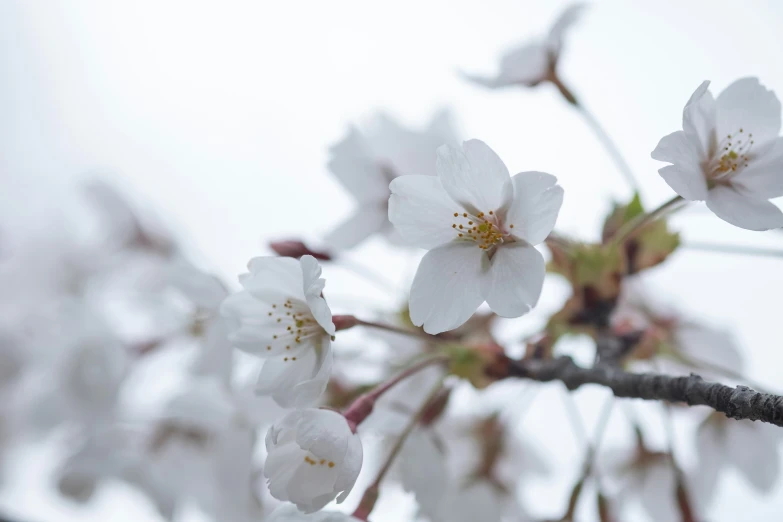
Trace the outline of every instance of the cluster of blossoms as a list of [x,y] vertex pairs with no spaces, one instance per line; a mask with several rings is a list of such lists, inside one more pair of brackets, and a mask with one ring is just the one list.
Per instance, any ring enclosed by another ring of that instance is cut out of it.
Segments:
[[[40,241],[56,241],[57,258],[41,260],[34,241],[11,241],[0,250],[0,282],[6,291],[0,301],[0,397],[0,451],[31,432],[48,434],[61,427],[69,428],[68,454],[56,472],[61,493],[85,502],[103,481],[120,480],[146,493],[164,518],[173,520],[191,503],[216,520],[231,522],[357,522],[374,516],[383,481],[396,481],[416,500],[416,517],[434,522],[539,520],[518,494],[527,484],[551,473],[551,465],[521,433],[514,376],[536,380],[534,373],[512,374],[510,365],[544,365],[562,355],[565,338],[585,335],[594,341],[593,368],[701,376],[747,383],[741,353],[730,333],[692,320],[657,301],[645,290],[645,270],[663,264],[681,243],[665,218],[689,201],[703,201],[722,220],[750,231],[783,228],[783,213],[769,200],[783,195],[783,151],[779,100],[753,77],[734,82],[715,99],[703,82],[684,107],[682,129],[662,138],[651,157],[670,164],[658,172],[677,195],[653,211],[645,211],[639,196],[614,208],[604,223],[601,241],[593,243],[566,237],[554,231],[565,194],[554,175],[531,170],[513,175],[489,145],[475,138],[460,143],[446,113],[439,114],[423,132],[406,129],[384,115],[365,131],[354,127],[331,151],[330,170],[358,202],[355,212],[322,240],[327,249],[316,251],[296,239],[271,243],[275,255],[251,258],[235,292],[226,281],[198,269],[168,232],[149,223],[108,185],[93,183],[84,191],[98,207],[105,230],[87,241],[60,234]],[[716,410],[698,419],[696,465],[684,470],[671,447],[658,449],[633,417],[634,448],[599,463],[597,442],[585,441],[585,463],[560,521],[572,521],[586,482],[594,481],[599,520],[615,520],[634,499],[656,520],[695,520],[715,496],[720,470],[734,468],[759,490],[768,491],[779,477],[779,428],[747,420],[733,420]],[[423,253],[402,309],[371,319],[331,312],[322,265],[339,264],[345,252],[377,234]],[[574,5],[559,18],[545,38],[505,55],[497,78],[467,77],[490,88],[553,84],[574,108],[582,107],[560,78],[557,66],[567,30],[583,10]],[[502,319],[520,318],[537,306],[548,273],[565,279],[572,293],[534,336],[505,338],[495,326]],[[351,368],[336,339],[349,329],[373,331],[385,350],[369,372]],[[361,480],[367,439],[382,440],[381,462],[350,515],[329,506],[345,502]],[[146,397],[147,383],[172,370],[186,366],[178,390],[163,397]],[[154,414],[138,415],[126,403],[157,401]],[[46,278],[29,281],[30,262],[49,262],[33,270]],[[53,359],[45,349],[55,342],[60,349]],[[264,459],[257,456],[262,432]]]

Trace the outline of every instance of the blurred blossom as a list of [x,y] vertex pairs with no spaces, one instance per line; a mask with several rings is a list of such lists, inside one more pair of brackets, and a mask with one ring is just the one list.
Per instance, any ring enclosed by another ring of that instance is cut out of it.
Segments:
[[495,77],[490,77],[467,74],[463,75],[469,80],[483,86],[493,88],[498,88],[518,85],[532,87],[546,81],[558,82],[556,70],[564,42],[564,36],[573,24],[577,22],[585,6],[581,4],[574,4],[565,9],[554,23],[545,37],[509,51],[502,57],[498,73]]
[[399,244],[399,238],[395,238],[388,220],[389,183],[399,176],[410,174],[435,176],[436,149],[443,144],[456,144],[457,138],[448,113],[442,112],[435,116],[427,128],[422,131],[410,130],[402,127],[388,116],[382,114],[377,116],[372,124],[363,132],[353,126],[344,139],[331,148],[330,170],[357,201],[358,207],[355,213],[324,238],[324,243],[331,249],[346,249],[354,247],[375,233],[382,233],[392,237],[393,241]]

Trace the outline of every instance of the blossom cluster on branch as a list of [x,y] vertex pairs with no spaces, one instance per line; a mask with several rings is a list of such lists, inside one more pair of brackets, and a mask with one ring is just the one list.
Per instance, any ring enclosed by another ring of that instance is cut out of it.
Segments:
[[[593,440],[583,432],[584,457],[565,505],[547,506],[546,520],[572,521],[589,490],[597,521],[623,521],[628,505],[637,502],[654,520],[703,520],[723,469],[735,468],[755,488],[767,492],[778,480],[783,398],[748,381],[741,353],[729,332],[699,322],[657,301],[645,285],[645,271],[664,263],[682,244],[667,218],[694,202],[704,201],[718,219],[755,232],[783,227],[783,212],[769,200],[783,196],[783,145],[780,101],[755,78],[743,78],[713,97],[705,81],[684,105],[681,129],[662,138],[652,151],[661,178],[674,192],[671,199],[649,210],[638,194],[613,206],[595,243],[559,233],[558,214],[573,196],[552,174],[535,171],[512,172],[494,150],[478,138],[460,142],[447,113],[439,113],[425,130],[410,130],[381,115],[369,129],[352,128],[330,151],[329,169],[356,201],[356,210],[315,248],[295,238],[271,242],[272,255],[253,257],[235,285],[198,268],[199,262],[171,234],[101,181],[86,185],[82,193],[92,205],[98,230],[78,231],[61,221],[58,234],[13,238],[0,248],[0,397],[0,450],[28,437],[60,435],[68,453],[55,472],[61,494],[85,503],[105,481],[123,481],[147,495],[164,519],[175,520],[191,504],[220,522],[341,522],[374,520],[390,483],[400,484],[416,502],[415,518],[435,522],[545,520],[525,502],[525,485],[552,473],[546,457],[527,441],[519,422],[524,402],[495,391],[559,380],[567,392],[591,383],[611,391]],[[375,277],[348,261],[348,251],[376,234],[398,249],[424,250],[401,309],[382,313],[354,309],[333,311],[324,269],[340,265],[360,276]],[[567,32],[584,10],[575,5],[564,12],[544,38],[505,54],[495,78],[463,73],[466,80],[491,89],[553,85],[575,111],[589,114],[559,74],[559,61]],[[521,318],[537,306],[549,274],[568,283],[570,295],[537,333],[524,339],[503,338],[496,327],[501,320]],[[625,408],[634,447],[621,455],[600,449],[612,409]],[[676,456],[672,424],[682,414],[697,419],[695,464],[687,469]],[[658,424],[669,425],[667,448],[654,445],[629,398],[662,401]],[[559,342],[577,336],[592,340],[591,364],[578,366]],[[363,348],[356,357],[340,352],[340,338],[356,334],[384,346],[380,353]],[[181,374],[174,393],[152,393],[152,383],[168,379],[175,369]],[[634,176],[610,140],[607,151],[634,189]],[[577,426],[583,422],[567,395],[562,410]],[[41,241],[57,256],[38,256]],[[131,405],[154,403],[153,414]],[[686,410],[677,404],[708,406]]]

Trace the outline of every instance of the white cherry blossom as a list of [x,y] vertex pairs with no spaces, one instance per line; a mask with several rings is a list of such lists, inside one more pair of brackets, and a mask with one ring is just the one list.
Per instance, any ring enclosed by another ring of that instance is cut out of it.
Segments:
[[707,206],[720,218],[733,225],[750,230],[764,230],[783,227],[783,213],[769,199],[783,196],[783,138],[778,136],[781,128],[781,105],[775,94],[761,85],[756,78],[744,78],[733,82],[715,99],[709,89],[710,82],[705,81],[695,91],[685,106],[683,113],[683,130],[664,136],[652,153],[652,158],[672,164],[658,170],[661,176],[677,194],[690,201],[706,201]]
[[407,129],[386,115],[379,115],[364,132],[352,126],[345,138],[331,148],[330,170],[357,201],[358,207],[354,213],[327,236],[324,241],[330,248],[345,249],[353,247],[375,233],[391,234],[390,239],[398,242],[388,221],[387,212],[390,182],[396,177],[404,174],[433,175],[437,148],[445,143],[458,143],[448,112],[441,112],[435,116],[427,128],[421,131]]
[[698,428],[696,442],[698,461],[692,477],[699,500],[706,503],[712,501],[722,472],[732,468],[745,478],[754,488],[763,493],[769,492],[777,482],[780,475],[779,448],[782,434],[780,428],[765,423],[730,419],[720,412],[714,412],[707,417]]
[[498,88],[516,85],[535,86],[544,81],[555,79],[554,74],[563,46],[564,34],[579,18],[585,6],[581,4],[574,4],[565,9],[555,22],[546,36],[537,40],[512,49],[505,53],[501,60],[499,71],[495,77],[489,77],[465,74],[467,79],[483,86],[493,88]]
[[290,412],[270,428],[266,437],[266,447],[268,455],[263,473],[268,480],[271,495],[278,499],[293,502],[302,512],[309,513],[317,511],[336,498],[338,503],[343,502],[352,489],[361,469],[363,457],[362,445],[358,435],[354,434],[343,416],[337,412],[321,409],[306,409]]
[[472,140],[463,143],[462,148],[445,145],[438,149],[437,168],[438,176],[401,176],[390,184],[389,219],[407,242],[430,251],[422,259],[412,285],[410,299],[410,318],[416,324],[432,335],[461,326],[485,300],[494,312],[503,317],[518,317],[530,311],[539,299],[545,273],[544,258],[533,246],[544,241],[553,228],[562,203],[563,191],[554,176],[540,172],[523,172],[511,177],[508,170],[497,154],[482,141]]
[[237,348],[266,359],[258,380],[257,393],[271,395],[281,407],[302,407],[314,404],[324,391],[331,373],[332,362],[331,339],[335,332],[330,309],[321,294],[325,285],[318,262],[311,256],[303,256],[300,260],[274,257],[253,258],[249,263],[249,273],[239,277],[244,290],[227,298],[222,304],[222,313],[229,321],[229,341]]

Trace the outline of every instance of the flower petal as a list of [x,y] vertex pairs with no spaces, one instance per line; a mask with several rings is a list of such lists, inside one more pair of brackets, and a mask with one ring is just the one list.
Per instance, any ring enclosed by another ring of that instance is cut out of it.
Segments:
[[322,296],[322,292],[325,286],[325,280],[320,277],[322,272],[321,268],[317,260],[313,256],[305,255],[300,258],[300,262],[303,276],[303,292],[308,306],[313,316],[321,327],[330,335],[335,335],[335,327],[332,321],[332,314],[325,300]]
[[739,191],[760,199],[769,199],[783,196],[783,138],[776,138],[758,151],[751,159],[748,166],[732,179],[732,183]]
[[350,193],[361,203],[384,201],[388,196],[388,179],[381,167],[373,156],[369,145],[360,131],[352,127],[344,139],[332,147],[330,151],[332,156],[328,166],[330,170]]
[[700,145],[696,139],[692,139],[683,131],[677,131],[662,138],[650,155],[653,159],[674,164],[681,170],[686,170],[690,172],[701,172],[700,164],[701,160]]
[[363,447],[360,439],[357,435],[353,435],[349,440],[348,447],[337,476],[334,486],[336,491],[342,491],[337,497],[337,503],[342,503],[350,493],[360,473],[363,462]]
[[557,19],[552,26],[548,35],[547,41],[550,52],[557,54],[561,48],[564,34],[568,30],[579,20],[586,5],[582,3],[577,3],[568,6]]
[[690,201],[701,201],[707,199],[708,195],[708,190],[706,180],[700,169],[696,170],[692,169],[684,169],[676,165],[670,165],[659,169],[658,172],[664,180],[677,194]]
[[519,242],[498,248],[491,260],[490,277],[490,289],[486,299],[489,306],[497,314],[502,317],[518,317],[530,311],[537,302],[540,296],[545,275],[545,264],[542,254],[532,247]]
[[763,231],[783,227],[783,212],[772,203],[764,199],[757,199],[741,194],[731,187],[719,186],[709,191],[707,205],[718,217],[731,224],[749,230]]
[[422,259],[412,284],[409,304],[411,321],[418,326],[423,326],[427,333],[434,334],[453,329],[463,324],[476,310],[484,300],[483,288],[486,277],[485,271],[489,268],[487,256],[474,242],[452,242],[429,251]]
[[508,225],[514,225],[507,230],[516,237],[532,245],[542,243],[553,229],[563,200],[563,189],[556,184],[557,180],[554,176],[541,172],[522,172],[512,177],[513,192],[513,198],[505,220]]
[[723,454],[727,454],[738,471],[760,492],[769,492],[776,483],[780,473],[780,461],[777,448],[780,441],[779,428],[747,420],[728,420],[731,424],[727,425],[727,443]]
[[324,242],[330,248],[341,250],[346,250],[354,247],[376,233],[382,230],[388,221],[386,205],[378,202],[372,202],[363,205],[353,214],[325,237]]
[[287,492],[289,501],[293,502],[305,513],[312,513],[321,509],[335,497],[334,483],[337,475],[337,469],[317,463],[313,465],[305,463],[299,467],[288,484]]
[[240,278],[241,285],[255,297],[263,301],[271,303],[284,298],[296,298],[304,301],[304,295],[302,291],[302,273],[298,260],[286,257],[263,256],[250,259],[248,264],[249,274],[243,274]]
[[549,46],[542,43],[536,42],[509,50],[501,59],[500,70],[495,86],[520,85],[532,86],[544,80],[549,71]]
[[452,227],[454,220],[454,213],[463,210],[461,206],[450,198],[438,177],[411,175],[396,178],[390,185],[392,194],[389,200],[388,218],[406,242],[421,248],[431,249],[455,239],[456,234]]
[[[279,406],[286,408],[302,408],[315,405],[322,396],[326,389],[332,373],[333,357],[330,338],[324,336],[321,348],[317,350],[311,349],[303,354],[302,372],[306,371],[308,366],[312,366],[310,374],[296,382],[292,387],[274,392],[272,397]],[[309,362],[314,359],[314,363]]]
[[717,97],[716,104],[717,115],[716,119],[718,136],[719,140],[729,135],[736,136],[741,128],[745,135],[753,134],[753,138],[758,146],[777,137],[781,128],[781,104],[773,91],[767,89],[759,83],[758,78],[743,78],[732,83]]
[[[713,147],[716,135],[716,106],[715,101],[709,89],[710,81],[704,81],[691,96],[683,111],[683,131],[697,155],[696,159],[699,163],[707,159]],[[679,162],[671,161],[673,163],[683,166]]]
[[339,413],[330,410],[312,409],[303,410],[303,414],[298,423],[296,433],[296,441],[301,448],[309,451],[319,458],[327,459],[341,465],[348,449],[349,439],[353,435],[345,418]]
[[443,187],[453,200],[459,203],[474,214],[498,210],[509,204],[512,194],[512,189],[509,182],[510,177],[508,170],[502,161],[492,149],[480,140],[464,141],[461,149],[448,145],[438,147],[436,168]]

